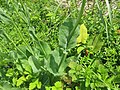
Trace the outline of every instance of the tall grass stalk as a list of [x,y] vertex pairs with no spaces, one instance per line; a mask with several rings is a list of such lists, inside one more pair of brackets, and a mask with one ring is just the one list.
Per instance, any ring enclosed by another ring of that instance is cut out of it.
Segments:
[[104,18],[103,15],[102,11],[99,4],[98,0],[96,0],[96,4],[98,8],[101,20],[104,26],[106,32],[107,40],[109,40],[109,33],[107,25],[107,23]]
[[108,0],[104,0],[106,1],[106,6],[107,4],[108,11],[110,22],[111,26],[110,24],[111,28],[113,28],[112,19],[112,13],[109,2]]
[[[27,41],[24,39],[24,36],[22,34],[21,30],[19,28],[16,23],[14,22],[13,18],[11,18],[11,21],[17,31],[20,37],[23,41],[31,53],[34,55],[34,53],[30,46],[28,43],[26,43]],[[19,14],[18,10],[16,8],[14,5],[13,1],[12,4],[16,13],[24,21],[24,18]],[[29,27],[30,26],[30,23],[29,22],[27,22],[27,26]],[[25,7],[24,7],[24,9],[26,13],[26,10]],[[22,3],[22,6],[25,6],[23,5],[23,2],[21,2]],[[28,20],[29,21],[29,20]]]
[[27,58],[26,54],[18,47],[16,45],[14,42],[4,30],[3,33],[3,34],[8,40],[9,41],[13,44],[16,49],[20,52]]

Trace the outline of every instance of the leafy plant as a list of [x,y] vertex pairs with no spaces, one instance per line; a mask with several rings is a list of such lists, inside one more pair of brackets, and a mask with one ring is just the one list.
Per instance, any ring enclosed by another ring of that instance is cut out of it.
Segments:
[[[44,0],[39,0],[27,1],[17,0],[19,1],[11,0],[6,1],[2,0],[0,3],[1,4],[0,9],[0,70],[0,89],[2,90],[10,89],[17,90],[15,89],[25,90],[29,89],[30,90],[38,89],[43,90],[86,90],[84,89],[91,90],[118,90],[120,85],[119,78],[119,74],[120,72],[119,67],[120,63],[119,62],[120,40],[118,32],[119,30],[119,12],[117,9],[113,10],[110,6],[112,2],[107,1],[109,0],[102,1],[94,0],[93,3],[90,1],[83,0],[80,2],[74,1],[76,0],[65,2],[67,6],[64,8],[64,2],[60,2]],[[89,10],[89,2],[91,6]],[[78,8],[78,4],[80,4],[80,8]],[[107,10],[108,14],[104,14]],[[117,22],[115,20],[116,18]]]

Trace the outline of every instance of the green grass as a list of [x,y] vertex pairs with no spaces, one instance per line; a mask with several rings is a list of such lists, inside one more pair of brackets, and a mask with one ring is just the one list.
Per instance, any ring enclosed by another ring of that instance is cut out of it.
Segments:
[[[108,0],[103,1],[97,0],[93,0],[92,2],[88,0],[81,0],[82,4],[78,5],[78,2],[75,0],[68,1],[68,6],[64,6],[63,2],[59,3],[53,0],[1,0],[0,3],[0,90],[52,90],[113,90],[119,90],[120,88],[120,53],[120,34],[117,32],[120,28],[120,15],[119,11],[120,9],[119,0],[113,2]],[[86,29],[79,27],[84,24],[87,29],[89,36],[86,41],[84,34]],[[81,41],[78,43],[76,42],[79,35],[83,35],[80,38],[86,42]],[[91,2],[91,7],[86,6]],[[116,7],[113,9],[114,4]],[[83,33],[78,34],[82,31]]]

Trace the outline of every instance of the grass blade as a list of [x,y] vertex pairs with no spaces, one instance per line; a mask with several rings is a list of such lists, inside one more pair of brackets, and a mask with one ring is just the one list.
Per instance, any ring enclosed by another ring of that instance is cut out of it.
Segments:
[[106,1],[106,6],[107,4],[108,11],[110,22],[111,25],[109,26],[113,27],[112,20],[112,13],[109,2],[108,0],[104,0]]
[[109,40],[109,33],[107,25],[107,23],[104,18],[102,12],[101,8],[100,8],[98,0],[96,0],[96,3],[99,11],[100,17],[104,26],[104,27],[106,31],[106,35],[108,40]]

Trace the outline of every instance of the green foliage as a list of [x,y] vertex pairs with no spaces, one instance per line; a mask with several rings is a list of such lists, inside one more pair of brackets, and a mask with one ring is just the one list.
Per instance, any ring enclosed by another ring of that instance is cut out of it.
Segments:
[[80,29],[79,33],[80,33],[77,39],[77,43],[80,43],[81,42],[85,44],[88,37],[87,30],[87,29],[83,23],[80,27]]
[[[120,84],[120,59],[119,61],[120,53],[120,37],[119,32],[120,26],[119,21],[120,17],[119,8],[119,2],[120,1],[116,0],[115,9],[112,1],[105,0],[105,2],[101,0],[93,0],[93,2],[85,0],[82,0],[82,2],[77,2],[76,0],[68,1],[65,3],[52,0],[0,0],[0,90],[62,90],[119,90]],[[78,5],[80,3],[80,9]],[[91,6],[89,8],[89,2]]]
[[98,52],[101,48],[103,46],[104,42],[102,39],[102,35],[100,33],[98,36],[97,34],[94,38],[93,36],[88,43],[88,44],[91,48],[92,46],[93,52]]
[[[78,35],[78,29],[77,29],[72,33],[72,29],[75,27],[74,23],[75,25],[75,20],[74,22],[71,18],[69,19],[60,27],[59,32],[59,45],[66,50],[73,48],[76,46],[76,39]],[[71,32],[72,34],[71,36],[70,37]]]
[[30,83],[29,88],[29,90],[33,90],[36,86],[39,90],[41,87],[41,82],[38,81],[38,79],[35,81]]

